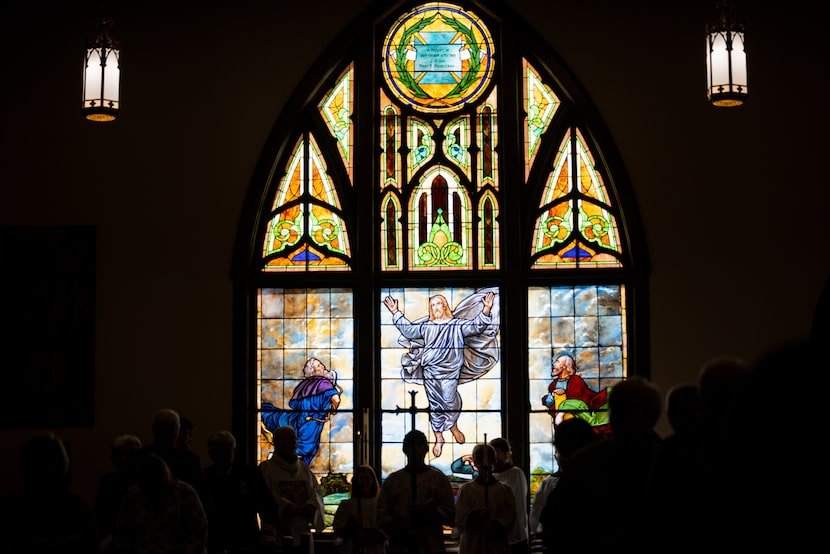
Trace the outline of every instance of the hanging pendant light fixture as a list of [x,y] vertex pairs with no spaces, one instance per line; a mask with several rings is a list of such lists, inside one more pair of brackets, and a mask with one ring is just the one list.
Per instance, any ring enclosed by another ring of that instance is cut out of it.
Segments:
[[747,68],[744,27],[733,15],[733,9],[730,0],[717,0],[715,17],[707,27],[706,49],[707,89],[708,100],[715,106],[724,107],[742,106],[748,95]]
[[87,48],[84,63],[82,112],[86,119],[98,122],[114,121],[119,114],[120,80],[120,52],[115,41],[109,36],[109,29],[112,24],[111,19],[103,18],[100,23],[97,37]]

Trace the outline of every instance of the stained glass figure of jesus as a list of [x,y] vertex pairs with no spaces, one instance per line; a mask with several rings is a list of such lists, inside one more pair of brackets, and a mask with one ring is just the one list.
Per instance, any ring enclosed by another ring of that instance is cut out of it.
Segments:
[[393,323],[401,335],[397,343],[409,349],[402,357],[402,376],[405,381],[424,385],[430,409],[430,422],[435,438],[433,453],[436,458],[441,456],[445,441],[444,432],[449,430],[457,444],[463,444],[467,439],[457,425],[463,402],[457,389],[458,385],[477,379],[489,371],[499,360],[498,336],[498,289],[486,288],[477,291],[460,302],[455,308],[451,310],[444,295],[431,296],[429,300],[429,314],[411,322],[399,309],[397,299],[388,296],[382,301],[392,315]]

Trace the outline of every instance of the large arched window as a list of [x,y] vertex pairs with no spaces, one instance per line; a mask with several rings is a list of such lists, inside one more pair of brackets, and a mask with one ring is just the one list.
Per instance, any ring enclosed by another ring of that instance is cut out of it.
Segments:
[[[581,416],[603,431],[607,422],[605,402],[609,388],[630,374],[646,374],[647,259],[632,191],[616,149],[594,107],[560,59],[510,10],[494,12],[487,2],[380,2],[361,15],[310,71],[276,123],[253,178],[239,234],[234,275],[236,324],[235,427],[255,461],[270,455],[270,432],[281,423],[298,428],[301,454],[319,478],[331,503],[336,503],[356,463],[371,463],[382,478],[405,464],[400,445],[404,434],[414,427],[426,432],[432,443],[428,461],[457,483],[470,478],[461,460],[477,443],[503,435],[514,444],[515,461],[531,476],[531,495],[544,475],[556,469],[551,440],[559,420]],[[575,369],[566,386],[551,375],[554,362],[562,378]]]

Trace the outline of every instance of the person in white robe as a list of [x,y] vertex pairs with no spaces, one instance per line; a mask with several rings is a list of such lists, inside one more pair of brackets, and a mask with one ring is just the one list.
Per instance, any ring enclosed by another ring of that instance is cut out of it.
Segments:
[[259,464],[266,482],[277,504],[279,512],[279,531],[284,536],[291,536],[294,546],[301,546],[303,535],[310,533],[312,529],[319,533],[325,528],[322,490],[316,478],[307,465],[297,455],[297,435],[295,429],[289,426],[280,426],[273,433],[274,454],[269,458]]
[[336,510],[332,525],[336,537],[336,541],[340,546],[340,554],[386,554],[387,538],[385,533],[380,527],[381,515],[378,503],[380,485],[374,470],[370,465],[361,465],[356,468],[351,481],[351,491],[350,498],[341,501]]
[[495,456],[495,450],[488,444],[478,444],[473,450],[473,463],[477,470],[477,475],[472,481],[462,484],[458,491],[456,506],[455,532],[459,538],[459,554],[509,554],[510,550],[508,532],[516,518],[514,496],[509,486],[497,480],[492,473]]
[[389,538],[388,552],[396,554],[440,554],[446,551],[444,540],[444,526],[451,527],[455,520],[455,503],[452,488],[447,476],[439,470],[424,463],[429,447],[426,436],[422,431],[414,430],[406,434],[403,443],[403,451],[408,461],[405,467],[389,474],[382,484],[379,499],[379,511],[382,515],[381,526]]
[[517,554],[527,554],[529,539],[528,516],[528,479],[523,470],[512,463],[512,447],[506,439],[499,437],[488,442],[496,452],[494,471],[495,478],[509,486],[513,494],[515,503],[515,517],[508,532],[508,537],[512,553]]

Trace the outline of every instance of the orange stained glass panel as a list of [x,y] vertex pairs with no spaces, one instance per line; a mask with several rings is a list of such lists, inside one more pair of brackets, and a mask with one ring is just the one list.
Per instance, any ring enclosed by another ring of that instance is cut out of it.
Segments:
[[561,267],[618,267],[622,265],[619,257],[621,253],[615,215],[610,211],[611,205],[600,174],[593,165],[593,157],[580,134],[567,133],[561,144],[542,196],[533,237],[534,269]]
[[274,202],[274,216],[269,220],[263,250],[264,260],[263,269],[267,271],[303,271],[311,267],[328,270],[348,270],[350,251],[347,231],[339,211],[340,203],[337,192],[326,170],[325,162],[313,137],[309,135],[298,141],[288,164],[285,176],[280,182]]

